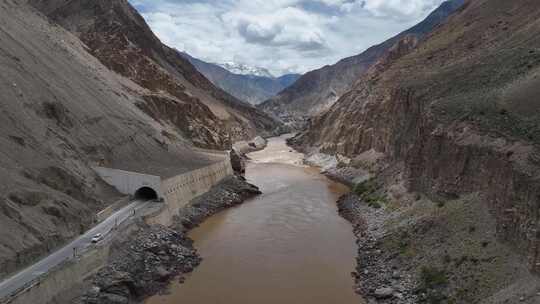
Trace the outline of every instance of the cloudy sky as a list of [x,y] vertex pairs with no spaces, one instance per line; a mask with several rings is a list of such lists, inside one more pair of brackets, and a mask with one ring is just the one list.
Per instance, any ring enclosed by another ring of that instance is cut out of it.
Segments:
[[370,46],[383,41],[419,22],[444,0],[129,0],[139,10],[159,38],[166,44],[209,62],[225,62],[230,61],[267,68],[276,76],[290,72],[304,72],[318,68],[327,64],[332,64],[343,58],[360,53]]

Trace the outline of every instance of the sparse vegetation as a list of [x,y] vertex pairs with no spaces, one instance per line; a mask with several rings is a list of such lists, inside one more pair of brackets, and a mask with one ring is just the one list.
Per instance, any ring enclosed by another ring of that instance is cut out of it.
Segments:
[[375,180],[376,179],[369,179],[360,183],[356,184],[353,190],[357,195],[362,197],[367,194],[367,195],[371,194],[377,190],[378,186]]
[[443,258],[443,262],[444,264],[448,264],[451,263],[452,259],[450,255],[449,254],[445,254]]
[[342,161],[339,161],[336,167],[339,168],[345,168],[349,166],[350,165]]
[[360,183],[356,184],[353,190],[353,192],[359,196],[365,202],[371,207],[378,209],[387,204],[388,200],[385,194],[380,193],[380,187],[376,180],[373,178]]
[[[539,67],[540,63],[535,54],[530,54],[524,49],[513,49],[511,50],[503,50],[495,56],[486,58],[491,64],[485,64],[481,66],[477,66],[470,70],[467,77],[449,82],[445,82],[448,86],[448,95],[433,108],[440,116],[450,121],[458,120],[471,122],[487,132],[499,136],[504,135],[519,138],[540,144],[540,117],[537,113],[537,103],[531,102],[525,103],[521,100],[533,99],[535,91],[525,86],[512,100],[502,99],[498,88],[520,75],[526,74],[530,68],[524,63],[532,62],[535,67]],[[481,91],[476,82],[471,82],[469,77],[478,79],[485,79],[486,83],[482,84]],[[516,64],[508,64],[503,67],[496,63],[502,61]],[[439,77],[446,78],[451,77],[451,74],[442,73]],[[486,77],[486,75],[497,75],[497,77]]]
[[399,252],[403,257],[410,258],[414,257],[416,253],[415,249],[409,241],[405,240],[400,240],[399,243]]
[[420,282],[422,287],[431,289],[443,286],[448,284],[448,279],[444,271],[436,267],[428,266],[424,266],[426,267],[422,267],[420,274]]
[[448,279],[445,271],[436,267],[430,266],[426,266],[421,268],[419,281],[419,291],[425,294],[425,302],[431,304],[435,304],[444,303],[447,297],[442,290],[448,283]]

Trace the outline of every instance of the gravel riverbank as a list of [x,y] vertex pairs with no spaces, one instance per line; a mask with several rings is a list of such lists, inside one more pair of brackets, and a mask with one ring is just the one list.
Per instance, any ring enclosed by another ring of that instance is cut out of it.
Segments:
[[362,202],[361,198],[353,193],[341,197],[337,203],[340,215],[352,223],[357,242],[358,248],[357,265],[354,274],[356,292],[363,296],[367,303],[392,303],[401,304],[418,303],[414,290],[415,285],[412,279],[412,275],[398,263],[395,253],[385,251],[381,243],[387,232],[383,226],[389,218],[383,210],[373,208]]
[[114,242],[109,264],[98,272],[94,277],[90,288],[78,302],[86,304],[116,304],[139,303],[146,298],[166,289],[172,279],[178,278],[181,282],[185,279],[184,275],[194,270],[201,261],[200,257],[193,246],[192,240],[187,236],[187,232],[195,227],[209,217],[225,209],[242,203],[247,199],[261,193],[257,187],[246,182],[244,178],[239,176],[235,176],[226,179],[206,193],[196,198],[183,208],[175,219],[174,227],[166,227],[159,225],[147,225],[141,222],[133,229],[117,236]]

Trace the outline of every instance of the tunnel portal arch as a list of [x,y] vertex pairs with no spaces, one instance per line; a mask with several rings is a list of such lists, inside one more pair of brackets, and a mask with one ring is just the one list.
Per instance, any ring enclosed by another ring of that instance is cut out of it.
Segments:
[[132,198],[142,200],[160,200],[162,196],[162,184],[161,177],[159,176],[152,175],[116,169],[101,167],[94,167],[99,176],[106,182],[116,188],[122,194],[128,195]]
[[135,199],[145,201],[158,200],[159,196],[157,191],[150,187],[142,187],[135,191],[134,196]]

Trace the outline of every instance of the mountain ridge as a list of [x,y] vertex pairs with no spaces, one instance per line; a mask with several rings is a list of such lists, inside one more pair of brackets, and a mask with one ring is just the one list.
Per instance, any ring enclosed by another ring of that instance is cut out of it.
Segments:
[[418,24],[377,45],[372,46],[360,54],[342,59],[333,65],[328,65],[316,70],[311,71],[303,75],[292,85],[284,90],[274,97],[262,103],[258,107],[271,115],[280,119],[295,129],[301,129],[309,118],[327,109],[343,94],[347,92],[358,78],[365,72],[391,47],[404,36],[412,34],[421,37],[428,33],[464,3],[464,0],[450,0],[443,3]]
[[259,67],[249,66],[245,64],[233,62],[223,62],[225,63],[210,62],[210,64],[214,64],[222,67],[234,74],[241,75],[245,75],[249,76],[250,75],[255,76],[273,78],[277,78],[270,73],[267,69]]
[[275,95],[279,92],[293,83],[298,79],[299,75],[293,74],[288,74],[277,77],[271,77],[248,74],[236,74],[217,64],[205,62],[186,53],[178,52],[183,56],[189,60],[193,65],[213,83],[237,98],[245,101],[251,104],[255,105]]
[[[195,143],[202,147],[225,148],[230,145],[230,141],[243,140],[254,137],[258,133],[270,135],[278,125],[264,113],[237,99],[214,85],[208,80],[187,60],[174,50],[163,44],[153,33],[141,15],[125,0],[115,0],[111,1],[99,0],[90,2],[82,0],[54,1],[33,0],[29,2],[50,18],[79,37],[89,48],[91,53],[103,62],[108,67],[153,92],[140,106],[158,121],[168,121],[174,123],[189,137],[196,138]],[[194,112],[186,117],[193,121],[197,121],[197,116],[207,111],[206,119],[215,123],[200,124],[193,130],[175,116],[171,116],[171,107],[191,105],[180,111]]]

